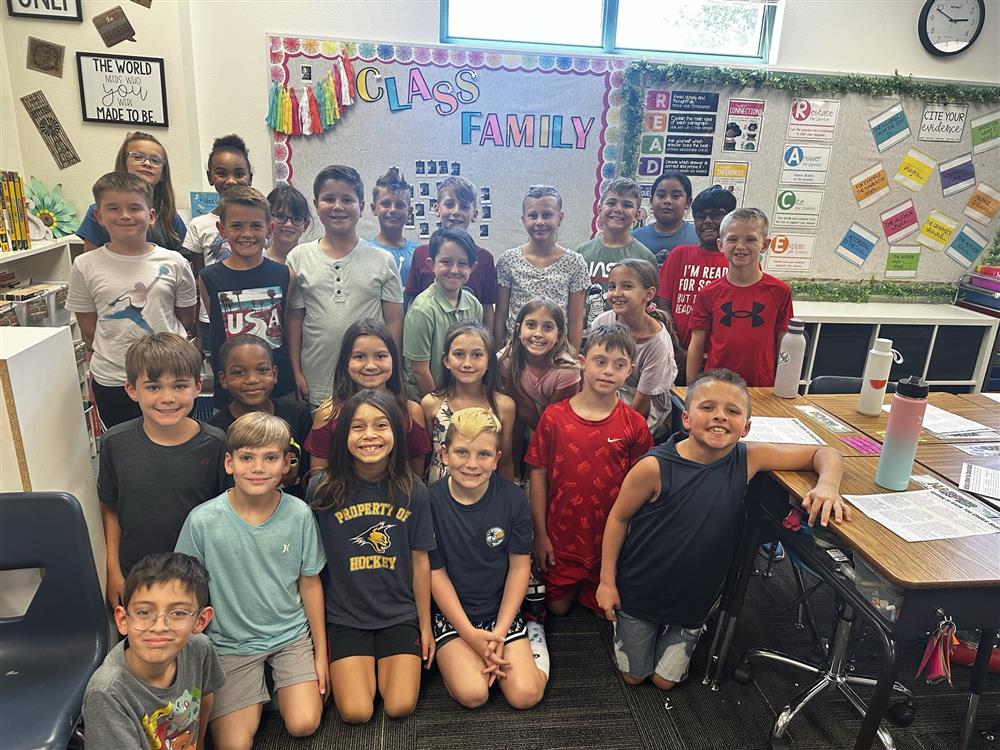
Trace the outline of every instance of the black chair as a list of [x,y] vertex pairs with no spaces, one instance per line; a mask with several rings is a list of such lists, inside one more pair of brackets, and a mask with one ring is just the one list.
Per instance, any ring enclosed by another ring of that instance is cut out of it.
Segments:
[[42,568],[40,584],[24,615],[0,619],[0,748],[7,750],[65,750],[78,726],[85,687],[108,651],[109,623],[82,510],[77,499],[67,493],[0,493],[0,570]]
[[[809,386],[808,393],[816,395],[833,394],[853,394],[861,392],[862,378],[857,377],[826,375],[821,375],[813,378]],[[896,382],[889,382],[886,389],[886,393],[896,393]]]

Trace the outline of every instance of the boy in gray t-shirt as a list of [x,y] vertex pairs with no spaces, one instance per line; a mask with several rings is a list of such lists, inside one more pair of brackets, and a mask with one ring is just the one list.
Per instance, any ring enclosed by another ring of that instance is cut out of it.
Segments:
[[215,692],[224,682],[223,671],[210,640],[201,633],[212,618],[213,610],[208,603],[208,578],[204,567],[193,557],[176,553],[163,553],[145,556],[131,571],[125,583],[123,604],[115,607],[114,616],[119,632],[127,638],[114,647],[88,684],[82,704],[88,750],[116,750],[154,746],[165,747],[202,747]]

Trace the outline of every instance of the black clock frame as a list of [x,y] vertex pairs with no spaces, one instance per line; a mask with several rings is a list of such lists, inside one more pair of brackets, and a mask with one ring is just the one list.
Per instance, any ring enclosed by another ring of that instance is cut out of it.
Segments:
[[934,56],[943,57],[948,57],[964,53],[973,46],[982,31],[985,24],[985,14],[986,10],[984,0],[977,0],[980,13],[980,24],[971,38],[964,47],[956,51],[948,52],[937,49],[929,39],[926,26],[929,13],[931,9],[939,0],[925,0],[918,19],[918,33],[920,41],[925,50]]

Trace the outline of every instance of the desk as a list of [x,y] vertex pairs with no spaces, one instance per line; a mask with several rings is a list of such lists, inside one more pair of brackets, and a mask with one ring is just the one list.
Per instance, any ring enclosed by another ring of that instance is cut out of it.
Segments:
[[958,394],[960,398],[968,401],[980,407],[990,410],[1000,412],[1000,402],[997,401],[981,393],[975,393],[971,394]]
[[[861,414],[856,410],[858,397],[855,393],[846,395],[809,395],[808,400],[863,433],[880,441],[884,437],[888,416],[888,411],[874,417]],[[928,400],[930,404],[960,416],[980,423],[1000,433],[1000,410],[993,410],[985,408],[957,395],[936,392],[930,394]],[[934,443],[985,442],[981,439],[968,438],[940,440],[925,432],[921,432],[921,442]],[[886,394],[885,403],[889,403],[893,396]]]
[[967,454],[954,445],[937,443],[933,444],[919,444],[916,455],[917,462],[957,486],[960,482],[962,464],[966,463],[1000,471],[1000,456],[980,457]]

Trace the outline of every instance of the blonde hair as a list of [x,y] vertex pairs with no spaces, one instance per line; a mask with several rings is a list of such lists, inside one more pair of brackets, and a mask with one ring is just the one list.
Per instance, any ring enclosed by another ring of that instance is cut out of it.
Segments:
[[282,418],[263,412],[250,412],[236,419],[229,428],[227,432],[227,452],[232,454],[241,449],[258,449],[276,446],[283,452],[291,442],[291,431],[289,425]]
[[470,441],[474,440],[484,433],[492,433],[496,435],[497,444],[499,448],[502,429],[501,421],[489,410],[481,407],[469,407],[453,413],[443,443],[446,448],[450,446],[454,437],[458,435]]

